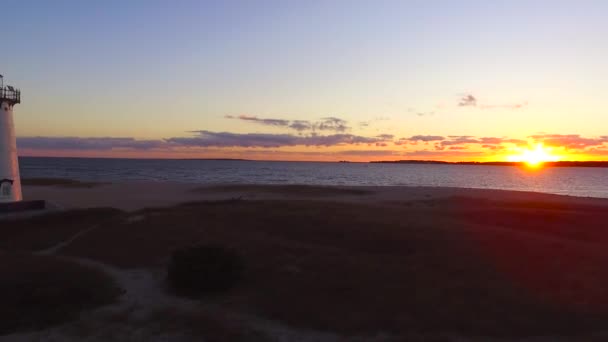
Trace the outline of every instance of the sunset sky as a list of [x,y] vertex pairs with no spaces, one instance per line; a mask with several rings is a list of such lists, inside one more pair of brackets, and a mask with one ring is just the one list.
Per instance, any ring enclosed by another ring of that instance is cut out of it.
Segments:
[[565,160],[608,160],[608,1],[265,1],[23,1],[3,2],[3,53],[0,69],[6,82],[22,89],[22,103],[14,109],[20,155],[162,158],[236,158],[277,160],[345,160],[430,159],[456,161],[510,160],[541,143],[549,155]]

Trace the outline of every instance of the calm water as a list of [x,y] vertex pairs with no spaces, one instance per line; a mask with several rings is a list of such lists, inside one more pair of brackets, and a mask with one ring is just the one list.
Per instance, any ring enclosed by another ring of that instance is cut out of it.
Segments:
[[374,185],[439,186],[535,191],[569,195],[608,198],[608,168],[548,168],[532,171],[517,167],[495,166],[383,164],[349,163],[280,162],[185,160],[139,160],[117,159],[41,158],[20,158],[22,178],[45,177],[55,177],[94,181],[150,180],[161,181],[168,180],[181,182],[208,183],[308,184],[317,185]]

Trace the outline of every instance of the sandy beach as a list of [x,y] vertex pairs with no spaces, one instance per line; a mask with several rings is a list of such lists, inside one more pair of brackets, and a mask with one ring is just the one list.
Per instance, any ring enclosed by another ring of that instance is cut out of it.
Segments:
[[[246,185],[206,185],[172,182],[137,181],[133,182],[112,183],[39,186],[35,185],[26,185],[23,190],[25,199],[43,199],[64,208],[112,207],[127,211],[132,211],[150,207],[160,207],[171,206],[190,201],[219,200],[230,198],[241,198],[247,200],[327,200],[343,202],[357,202],[371,204],[378,204],[403,201],[411,201],[448,198],[458,196],[499,201],[535,201],[555,203],[565,205],[590,205],[608,206],[608,199],[589,198],[557,195],[532,192],[436,187],[365,186],[347,187],[274,186]],[[365,192],[365,196],[352,196],[348,189]]]
[[[93,279],[100,284],[107,278],[108,288],[86,296],[98,301],[82,300],[64,320],[50,323],[24,322],[20,325],[0,325],[0,340],[156,340],[327,341],[358,340],[391,341],[584,340],[608,338],[608,273],[604,271],[608,261],[608,200],[522,192],[451,188],[403,187],[329,187],[234,185],[212,186],[165,182],[135,182],[102,184],[31,182],[23,187],[25,199],[44,199],[60,210],[33,217],[2,221],[0,249],[6,260],[19,260],[4,265],[0,272],[22,276],[21,285],[4,285],[0,300],[13,297],[33,277],[26,272],[29,258],[38,265],[48,262],[56,270],[64,269],[63,263],[84,268],[80,271],[54,272],[56,278],[87,286]],[[172,249],[199,243],[212,243],[232,247],[243,255],[247,268],[243,281],[227,294],[196,299],[182,299],[165,291],[165,268]],[[0,319],[39,310],[35,303],[26,308],[15,303],[0,309]],[[64,303],[72,298],[69,294],[49,298]],[[56,283],[50,292],[62,293]]]

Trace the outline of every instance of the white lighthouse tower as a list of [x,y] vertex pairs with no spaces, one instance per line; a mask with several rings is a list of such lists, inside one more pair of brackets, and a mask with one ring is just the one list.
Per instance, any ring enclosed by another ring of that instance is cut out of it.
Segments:
[[0,75],[0,203],[17,202],[22,200],[21,184],[19,170],[15,131],[13,117],[13,109],[15,105],[20,103],[20,90],[4,84],[2,75]]

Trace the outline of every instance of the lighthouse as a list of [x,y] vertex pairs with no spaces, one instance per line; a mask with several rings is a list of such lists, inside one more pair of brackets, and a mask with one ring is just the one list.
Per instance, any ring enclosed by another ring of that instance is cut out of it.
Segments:
[[14,106],[20,103],[20,90],[8,85],[4,85],[3,78],[0,74],[0,203],[5,203],[18,202],[22,200],[21,184],[19,170],[15,130],[14,126],[13,113]]

